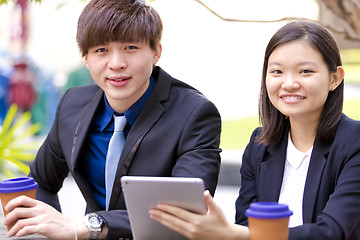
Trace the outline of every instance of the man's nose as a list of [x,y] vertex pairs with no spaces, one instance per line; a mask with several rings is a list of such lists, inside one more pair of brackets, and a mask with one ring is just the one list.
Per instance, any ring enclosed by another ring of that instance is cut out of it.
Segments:
[[117,53],[113,53],[109,56],[108,63],[108,67],[112,69],[121,69],[126,67],[127,65],[126,60],[126,56],[125,58],[124,54],[119,53],[115,52]]

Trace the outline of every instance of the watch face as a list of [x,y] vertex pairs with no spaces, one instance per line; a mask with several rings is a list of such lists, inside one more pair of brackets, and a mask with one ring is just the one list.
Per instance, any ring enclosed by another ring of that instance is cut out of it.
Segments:
[[101,227],[103,222],[98,215],[94,214],[90,214],[88,217],[88,221],[89,225],[93,228],[99,228]]

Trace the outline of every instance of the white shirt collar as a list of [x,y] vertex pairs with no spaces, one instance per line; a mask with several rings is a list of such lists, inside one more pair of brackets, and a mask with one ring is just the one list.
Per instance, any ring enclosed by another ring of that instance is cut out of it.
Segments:
[[290,131],[288,137],[287,156],[287,160],[288,162],[293,168],[298,169],[301,164],[305,158],[311,156],[312,151],[313,147],[312,147],[306,152],[302,152],[297,149],[294,145],[292,141],[290,135]]

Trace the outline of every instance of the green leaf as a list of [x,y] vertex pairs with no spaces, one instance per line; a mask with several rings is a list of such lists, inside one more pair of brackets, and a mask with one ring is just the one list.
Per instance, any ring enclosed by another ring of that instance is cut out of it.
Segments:
[[13,178],[15,177],[15,175],[13,171],[7,168],[3,168],[2,171],[4,173],[5,177],[2,177],[1,180]]
[[17,106],[15,105],[11,105],[6,115],[3,123],[2,130],[0,135],[0,139],[1,143],[4,137],[11,125],[13,121],[17,111]]
[[[19,144],[15,142],[11,143],[12,144],[7,145],[7,149],[8,148],[19,151],[32,151],[37,152],[42,143],[43,142],[37,141],[30,141],[32,142],[22,143],[24,144]],[[0,150],[1,152],[1,148]]]
[[13,140],[15,132],[19,131],[26,126],[26,125],[31,119],[31,113],[29,112],[24,112],[20,117],[9,130],[4,137],[3,143],[4,145],[9,143],[12,139]]
[[22,131],[22,133],[20,135],[16,136],[17,140],[17,141],[21,142],[21,141],[29,138],[33,136],[41,129],[41,124],[39,123],[35,123],[37,124],[34,124],[30,126],[26,129]]
[[25,174],[29,174],[29,163],[35,159],[37,150],[39,149],[41,142],[33,139],[34,135],[41,129],[41,125],[37,123],[32,125],[31,120],[31,112],[17,113],[17,105],[12,105],[9,109],[5,117],[3,125],[0,129],[0,179],[4,176],[9,178],[20,173]]
[[26,174],[28,174],[30,170],[29,165],[15,159],[11,157],[5,157],[3,158],[10,162],[16,165],[20,171]]
[[27,152],[13,151],[10,150],[8,154],[5,156],[4,157],[10,156],[12,158],[19,160],[28,162],[33,161],[36,156],[36,153]]

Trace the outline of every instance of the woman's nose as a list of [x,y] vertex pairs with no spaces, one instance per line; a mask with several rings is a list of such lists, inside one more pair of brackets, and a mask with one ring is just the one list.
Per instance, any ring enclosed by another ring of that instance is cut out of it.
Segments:
[[298,89],[300,86],[299,82],[297,77],[291,74],[287,74],[289,75],[285,75],[283,79],[283,83],[282,83],[281,87],[287,90],[296,89]]

